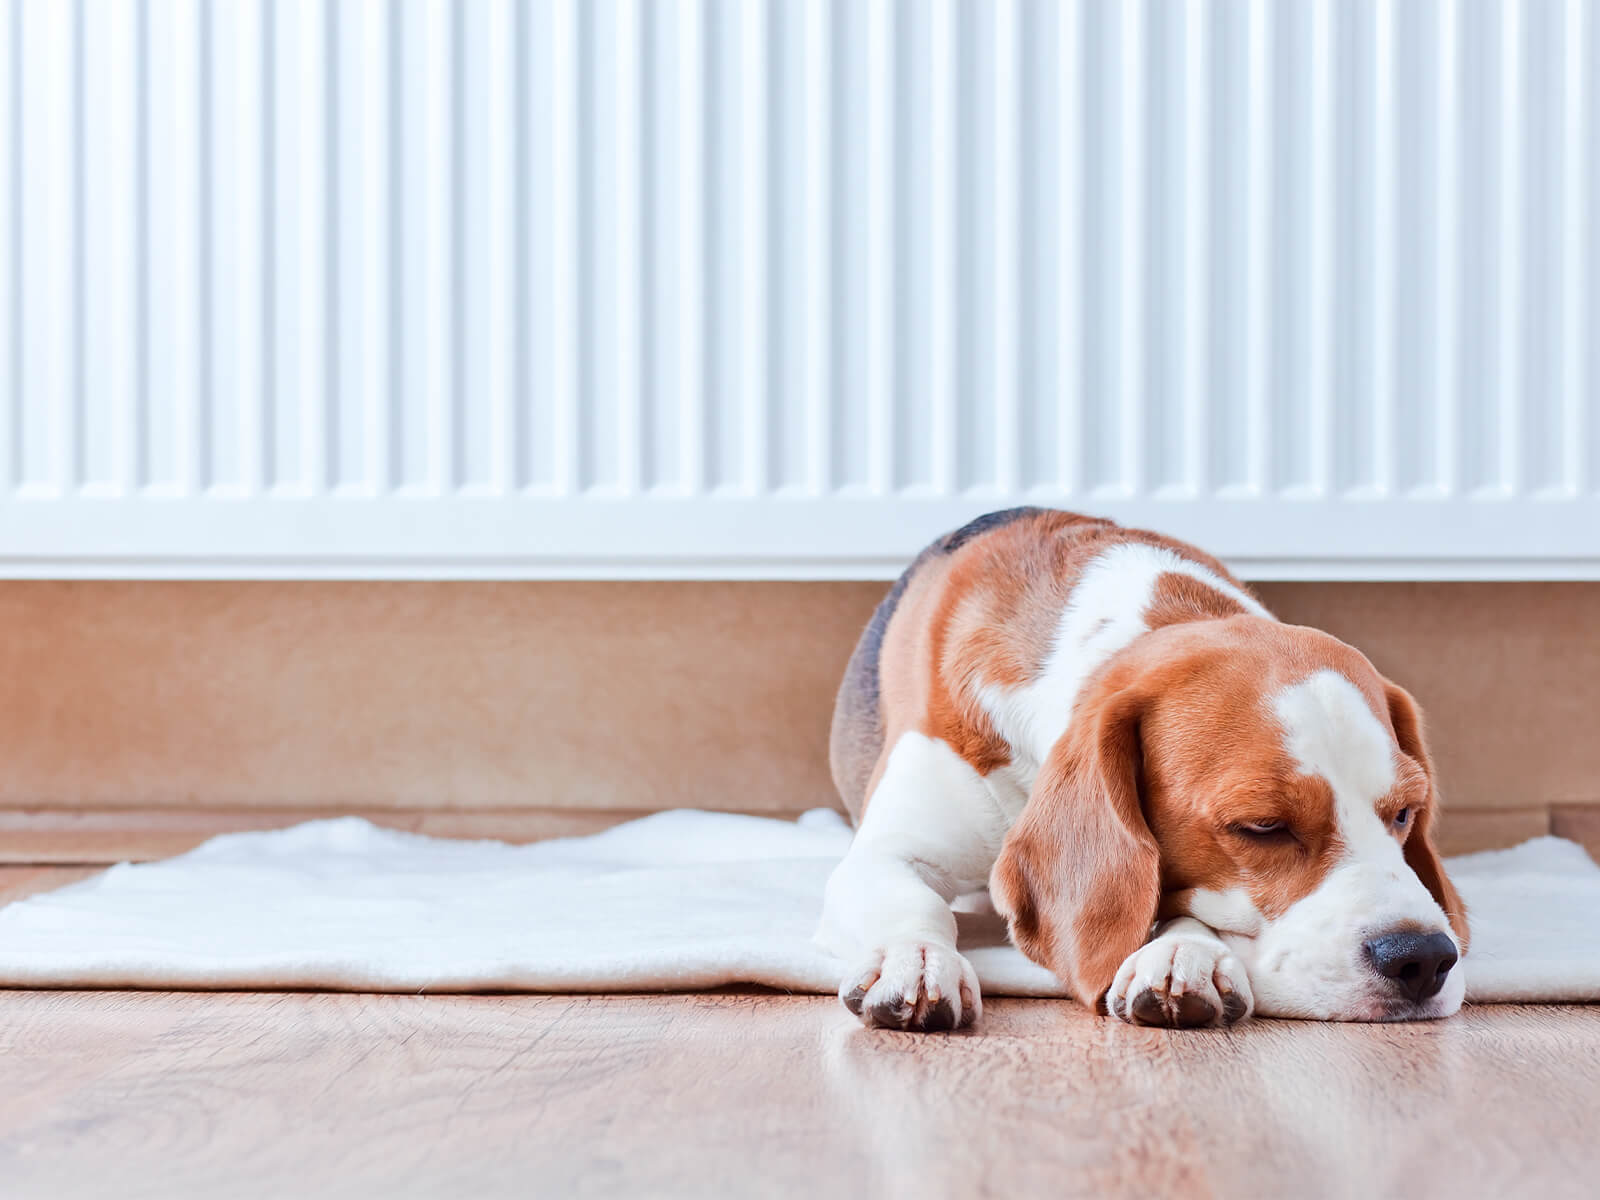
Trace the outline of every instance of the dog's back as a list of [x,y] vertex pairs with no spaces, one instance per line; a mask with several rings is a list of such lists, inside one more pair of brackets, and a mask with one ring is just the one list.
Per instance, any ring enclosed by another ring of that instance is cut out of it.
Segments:
[[1086,525],[1115,529],[1113,522],[1040,507],[1020,507],[986,514],[929,544],[913,561],[878,606],[854,649],[838,693],[831,728],[830,761],[834,783],[853,821],[860,818],[885,748],[886,734],[883,700],[885,662],[892,624],[905,608],[923,608],[919,600],[934,602],[931,576],[942,575],[956,553],[984,536],[1026,521],[1044,537],[1066,525]]

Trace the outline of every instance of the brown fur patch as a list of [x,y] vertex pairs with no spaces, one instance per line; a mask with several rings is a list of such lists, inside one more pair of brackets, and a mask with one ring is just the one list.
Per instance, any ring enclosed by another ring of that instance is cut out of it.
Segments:
[[1160,898],[1160,851],[1142,815],[1138,783],[1140,772],[1138,725],[1150,697],[1143,688],[1119,677],[1105,681],[1083,705],[1067,736],[1058,741],[1039,774],[1028,804],[1008,835],[991,875],[990,887],[998,910],[1008,917],[1014,942],[1031,958],[1049,967],[1087,1006],[1097,1006],[1120,965],[1147,938]]
[[949,558],[930,558],[910,581],[884,635],[879,659],[879,680],[884,726],[884,737],[861,794],[845,797],[847,809],[858,823],[881,777],[890,752],[902,734],[910,730],[925,732],[935,686],[933,646],[933,620],[949,573]]
[[1406,861],[1446,914],[1463,953],[1469,948],[1470,931],[1466,907],[1445,872],[1433,838],[1433,823],[1436,819],[1439,805],[1435,772],[1425,739],[1421,713],[1410,694],[1395,684],[1386,683],[1387,713],[1401,751],[1420,767],[1426,782],[1428,801],[1418,809],[1406,836],[1403,853]]
[[[1187,893],[1198,887],[1217,891],[1242,886],[1263,915],[1274,918],[1315,888],[1345,849],[1336,827],[1332,791],[1323,779],[1303,774],[1283,748],[1281,728],[1264,700],[1276,691],[1324,666],[1358,677],[1355,666],[1325,634],[1244,615],[1219,621],[1172,625],[1149,636],[1140,654],[1154,660],[1143,669],[1159,681],[1161,699],[1145,722],[1145,807],[1163,853],[1163,916],[1186,912]],[[1258,839],[1241,832],[1242,825],[1284,821],[1293,834]]]
[[1152,629],[1189,621],[1224,618],[1244,613],[1248,610],[1239,600],[1192,576],[1176,572],[1165,572],[1158,577],[1145,613],[1146,624]]
[[[882,773],[886,758],[901,734],[912,729],[943,741],[983,775],[1010,762],[1013,753],[975,698],[980,682],[1010,685],[1032,678],[1050,649],[1056,622],[1083,565],[1105,544],[1100,537],[1118,527],[1102,520],[1042,509],[976,535],[950,553],[926,556],[906,589],[884,635],[879,664],[885,737],[859,800],[846,795],[846,806],[858,818]],[[848,741],[837,742],[851,753]]]

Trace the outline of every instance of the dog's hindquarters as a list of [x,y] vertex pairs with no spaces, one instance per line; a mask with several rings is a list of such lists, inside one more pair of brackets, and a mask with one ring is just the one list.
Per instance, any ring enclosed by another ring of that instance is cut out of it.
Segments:
[[901,576],[880,602],[853,650],[836,698],[830,734],[830,767],[835,786],[853,823],[858,823],[864,809],[867,790],[884,748],[885,734],[880,691],[880,657],[887,627],[913,575],[929,553],[925,550]]
[[836,698],[830,737],[830,764],[833,780],[852,822],[858,824],[886,749],[886,728],[882,702],[882,657],[889,626],[913,582],[932,561],[950,555],[976,537],[1019,520],[1043,514],[1047,511],[1028,506],[988,513],[931,543],[915,558],[878,605],[852,653]]

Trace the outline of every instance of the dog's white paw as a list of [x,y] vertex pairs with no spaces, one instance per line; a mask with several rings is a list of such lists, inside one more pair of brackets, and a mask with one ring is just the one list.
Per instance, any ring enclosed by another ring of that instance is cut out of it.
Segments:
[[1132,1024],[1179,1028],[1235,1024],[1253,1011],[1253,998],[1247,975],[1238,960],[1217,939],[1176,932],[1160,935],[1124,960],[1106,997],[1108,1012]]
[[846,975],[838,993],[843,1004],[866,1025],[905,1030],[942,1031],[971,1026],[981,1013],[981,998],[974,969],[953,947],[910,941],[873,954]]

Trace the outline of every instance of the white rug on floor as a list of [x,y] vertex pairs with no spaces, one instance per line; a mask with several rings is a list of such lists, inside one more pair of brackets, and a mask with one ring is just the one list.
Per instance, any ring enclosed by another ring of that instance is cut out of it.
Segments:
[[[682,810],[653,815],[596,835],[524,846],[439,839],[386,830],[356,818],[312,822],[281,831],[221,836],[174,860],[116,867],[75,885],[0,909],[0,985],[189,988],[301,988],[386,991],[654,991],[752,982],[806,993],[835,991],[841,965],[811,944],[825,879],[849,843],[849,829],[835,813],[819,809],[794,822]],[[1465,964],[1469,1001],[1600,1001],[1600,869],[1573,843],[1546,836],[1512,849],[1456,858],[1448,866],[1469,907],[1475,937]],[[1055,979],[1005,944],[965,946],[987,995],[1060,995]],[[993,938],[994,921],[970,924]]]

